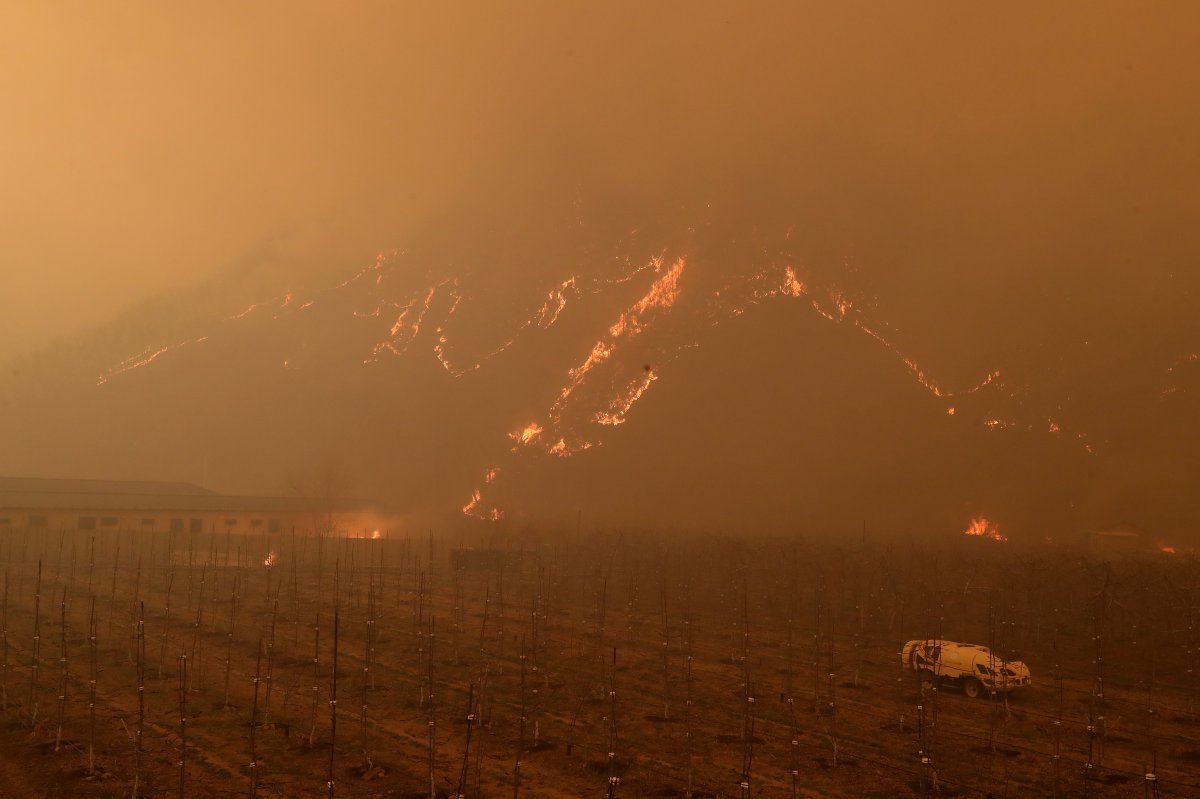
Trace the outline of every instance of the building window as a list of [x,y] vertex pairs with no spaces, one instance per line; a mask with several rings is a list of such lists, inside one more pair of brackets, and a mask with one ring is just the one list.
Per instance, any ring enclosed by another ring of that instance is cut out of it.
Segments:
[[94,530],[97,526],[97,517],[79,517],[78,522],[78,527],[82,530]]
[[192,518],[189,522],[189,531],[192,533],[203,533],[203,520],[198,518]]
[[268,533],[281,533],[281,523],[279,519],[270,519],[268,523]]
[[172,518],[170,522],[170,531],[173,533],[177,532],[182,533],[184,530],[184,520],[181,518]]
[[249,522],[251,527],[257,529],[261,529],[263,525],[263,521],[260,519],[253,519]]
[[0,527],[11,527],[11,517],[0,517]]
[[29,518],[29,527],[31,528],[40,529],[48,527],[48,517],[45,515],[31,515]]
[[118,524],[118,517],[101,517],[100,521],[99,523],[101,527],[116,527]]
[[151,529],[154,525],[155,520],[152,518],[143,518],[141,521],[142,527],[145,528],[150,527]]
[[237,525],[237,519],[225,518],[225,523],[229,528]]

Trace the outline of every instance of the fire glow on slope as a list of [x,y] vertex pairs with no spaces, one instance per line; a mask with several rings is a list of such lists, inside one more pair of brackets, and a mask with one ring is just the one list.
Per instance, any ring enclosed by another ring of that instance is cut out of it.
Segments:
[[1174,395],[1183,395],[1188,393],[1188,387],[1183,384],[1182,380],[1186,380],[1190,375],[1194,388],[1197,374],[1196,366],[1200,364],[1200,353],[1190,352],[1179,358],[1166,369],[1166,373],[1170,382],[1167,386],[1159,391],[1159,399],[1163,400]]
[[[811,309],[822,317],[834,323],[848,322],[890,352],[920,386],[936,399],[944,401],[959,399],[991,389],[1007,399],[1015,401],[1017,396],[1003,384],[999,368],[988,372],[977,382],[959,391],[945,388],[879,330],[879,325],[870,321],[840,289],[833,287],[815,295],[808,282],[801,280],[795,268],[788,264],[781,271],[766,269],[713,295],[709,315],[711,325],[739,316],[755,304],[777,298],[808,298]],[[672,307],[678,297],[678,277],[685,263],[681,258],[676,264],[679,274],[670,273],[656,284],[647,295],[610,327],[610,338],[598,340],[583,363],[568,372],[569,380],[548,415],[553,426],[561,427],[564,403],[572,397],[590,374],[609,361],[621,343],[620,336],[627,333],[640,333],[644,328],[637,315],[663,297],[662,306]],[[601,425],[614,426],[622,424],[633,406],[659,377],[658,372],[647,365],[643,376],[628,378],[624,388],[613,393],[607,409],[593,413],[588,421]],[[984,429],[991,431],[1018,428],[1032,430],[1043,429],[1057,436],[1062,430],[1062,424],[1053,420],[1021,422],[1009,418],[989,417],[984,420]],[[577,439],[573,445],[566,436],[549,435],[538,442],[547,453],[562,457],[569,456],[595,445],[592,441]],[[1096,452],[1084,432],[1078,432],[1073,437],[1088,454]],[[995,540],[1008,540],[992,526],[979,533]],[[662,362],[669,362],[678,351],[692,345],[678,343]],[[946,416],[956,416],[956,406],[946,404]],[[663,260],[657,259],[650,265],[660,272]]]
[[[591,436],[580,433],[591,425],[618,427],[660,376],[658,367],[643,365],[641,374],[629,375],[614,365],[602,382],[609,387],[600,407],[593,405],[595,393],[587,393],[588,399],[579,399],[589,378],[616,362],[613,356],[664,319],[678,304],[687,260],[681,257],[666,269],[666,259],[660,256],[648,265],[658,276],[643,296],[624,311],[608,329],[608,335],[596,341],[583,362],[567,371],[567,380],[545,418],[545,425],[536,421],[508,435],[515,443],[511,451],[518,453],[523,447],[558,457],[569,457],[596,445]],[[783,266],[782,270],[766,269],[745,280],[727,285],[708,298],[707,315],[712,326],[740,315],[753,305],[778,298],[808,298],[810,307],[823,318],[838,323],[851,319],[855,328],[867,334],[894,354],[925,389],[940,401],[1000,386],[998,369],[962,393],[945,390],[927,376],[922,369],[858,315],[854,304],[836,287],[817,297],[792,265]],[[689,343],[677,342],[655,355],[657,364],[669,364]],[[480,517],[474,504],[468,514]],[[589,408],[587,413],[579,413],[579,407]]]
[[[533,422],[522,429],[509,434],[510,438],[517,442],[518,445],[525,445],[529,444],[541,436],[544,431],[540,424]],[[494,474],[489,471],[489,475],[494,479]]]
[[616,426],[624,423],[627,415],[637,401],[641,399],[652,383],[658,379],[652,368],[648,364],[645,368],[645,377],[635,381],[622,393],[614,397],[607,410],[597,412],[592,419],[599,424],[611,426]]
[[[558,398],[548,412],[551,428],[562,429],[564,417],[571,408],[572,397],[594,371],[608,360],[613,354],[646,331],[656,318],[672,310],[680,296],[680,281],[686,266],[685,259],[679,258],[663,273],[664,261],[661,255],[650,262],[656,273],[660,273],[645,295],[620,315],[609,328],[607,337],[596,342],[587,358],[577,367],[568,370],[567,381]],[[624,421],[624,415],[657,377],[651,369],[646,369],[646,376],[640,385],[632,385],[616,395],[606,398],[603,408],[593,408],[581,414],[586,418],[610,425],[619,424]],[[567,455],[590,447],[586,442],[578,441],[573,447],[563,431],[558,440],[563,443],[556,454]]]
[[[672,310],[680,297],[680,280],[686,268],[686,261],[681,256],[665,269],[665,259],[660,256],[651,260],[649,266],[658,276],[644,295],[619,315],[616,321],[608,328],[607,335],[596,343],[580,366],[568,369],[566,383],[547,413],[546,427],[535,421],[508,435],[514,442],[513,453],[524,447],[539,447],[543,452],[558,457],[568,457],[591,448],[594,444],[579,434],[578,426],[570,421],[581,416],[589,422],[607,426],[616,426],[624,423],[626,415],[657,378],[653,368],[646,366],[642,378],[627,382],[623,390],[604,398],[601,407],[594,407],[595,399],[580,399],[577,392],[594,372],[609,360],[614,353],[649,329],[658,318]],[[480,504],[482,489],[476,489],[463,512],[477,518],[487,518],[491,512],[482,511]]]
[[[475,307],[469,289],[458,277],[443,275],[415,278],[405,253],[384,253],[343,281],[301,297],[295,291],[243,306],[239,312],[219,319],[210,333],[173,344],[156,344],[105,371],[96,382],[102,385],[123,374],[147,367],[184,348],[257,319],[272,321],[291,319],[320,302],[328,314],[345,306],[344,296],[357,307],[344,312],[365,331],[368,350],[346,353],[369,368],[382,368],[392,359],[429,353],[449,377],[458,378],[483,367],[528,335],[553,329],[571,310],[572,303],[585,295],[596,296],[642,284],[642,288],[582,351],[541,413],[507,435],[509,452],[496,448],[495,457],[570,457],[602,444],[611,429],[621,426],[658,380],[668,376],[672,362],[695,344],[696,331],[723,324],[766,302],[791,302],[831,323],[866,336],[885,350],[917,385],[944,406],[940,412],[957,423],[982,424],[986,430],[1029,429],[1060,435],[1093,453],[1085,432],[1065,433],[1063,421],[1035,413],[1028,421],[1016,414],[963,413],[971,397],[987,393],[990,406],[999,401],[1019,407],[1021,400],[1005,385],[999,369],[991,369],[964,390],[949,390],[900,347],[886,324],[868,315],[872,303],[848,296],[839,286],[816,280],[791,263],[773,264],[735,275],[715,289],[695,280],[704,276],[683,254],[668,258],[666,251],[635,263],[626,257],[595,268],[600,273],[585,277],[578,270],[540,290],[526,312],[514,321],[498,342],[471,354],[456,346],[459,319]],[[500,519],[504,512],[485,496],[497,490],[497,469],[491,468],[461,511],[483,519]],[[1173,375],[1198,359],[1191,353],[1168,370]],[[504,442],[504,431],[498,431],[497,444]]]

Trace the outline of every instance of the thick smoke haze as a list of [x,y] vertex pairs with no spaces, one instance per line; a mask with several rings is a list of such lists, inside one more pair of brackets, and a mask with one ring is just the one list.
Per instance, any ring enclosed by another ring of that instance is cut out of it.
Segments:
[[[209,4],[130,4],[107,10],[11,4],[0,12],[0,98],[7,116],[0,157],[0,359],[11,361],[0,385],[0,473],[185,478],[232,491],[276,491],[296,463],[356,463],[356,488],[420,512],[457,514],[488,468],[504,464],[494,490],[510,521],[588,517],[609,524],[855,528],[866,517],[894,529],[954,526],[984,510],[1035,536],[1124,521],[1185,538],[1195,536],[1200,328],[1196,315],[1200,157],[1199,59],[1190,40],[1200,13],[1187,4],[1010,5],[991,11],[946,4],[607,4],[589,11],[553,2],[507,6],[268,4],[234,10]],[[546,418],[557,393],[611,324],[653,285],[650,271],[613,289],[606,284],[659,256],[686,259],[678,309],[609,364],[613,391],[646,363],[655,385],[596,448],[569,458],[521,459],[504,434]],[[394,371],[361,369],[378,339],[351,324],[380,298],[364,287],[328,291],[387,253],[386,301],[444,285],[429,311],[462,358],[473,361],[505,342],[563,280],[580,278],[558,325],[458,380],[439,366],[430,329]],[[786,263],[827,300],[833,287],[854,303],[834,328],[801,303],[733,302],[730,288]],[[288,292],[314,300],[314,321],[222,320]],[[136,354],[210,335],[209,343],[99,384],[97,379]],[[960,402],[932,396],[916,374],[949,391],[965,391],[998,370],[1002,378]],[[446,315],[452,287],[464,298],[452,325]]]

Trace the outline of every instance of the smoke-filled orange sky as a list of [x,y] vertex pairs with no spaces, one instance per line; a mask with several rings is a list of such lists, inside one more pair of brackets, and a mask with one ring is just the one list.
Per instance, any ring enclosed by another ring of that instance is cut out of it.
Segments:
[[[525,164],[603,182],[615,197],[646,207],[738,191],[756,203],[785,196],[798,211],[842,231],[846,246],[885,230],[895,272],[917,268],[922,282],[973,269],[992,287],[996,270],[1023,268],[1005,238],[1024,229],[1027,211],[1057,214],[1068,225],[1095,222],[1101,240],[1108,214],[1156,215],[1144,227],[1149,237],[1177,229],[1196,213],[1199,72],[1193,39],[1200,11],[1190,3],[1001,4],[988,9],[960,3],[601,3],[277,3],[131,2],[103,5],[18,2],[0,8],[0,220],[0,358],[28,352],[105,320],[140,298],[200,281],[268,248],[345,261],[394,244],[486,168],[521,173]],[[1146,241],[1157,255],[1195,254],[1195,246]],[[1007,263],[996,263],[987,250],[1005,250]]]

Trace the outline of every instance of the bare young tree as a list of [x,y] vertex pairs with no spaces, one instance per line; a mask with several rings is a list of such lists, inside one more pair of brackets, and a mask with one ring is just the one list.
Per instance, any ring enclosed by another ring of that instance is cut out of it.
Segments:
[[317,727],[320,686],[320,613],[318,609],[313,629],[314,633],[314,648],[312,661],[313,667],[313,679],[310,732],[308,738],[308,744],[310,748],[315,745],[316,727]]
[[367,611],[363,621],[363,664],[361,672],[359,712],[359,731],[360,747],[370,763],[370,758],[366,738],[368,699],[368,692],[370,681],[372,644],[371,638],[373,625],[372,612],[374,601],[374,595],[373,588],[368,588],[368,596]]
[[179,799],[185,799],[186,791],[187,745],[188,699],[188,681],[187,654],[181,654],[179,658],[178,685],[178,710],[180,721],[180,752],[178,794]]
[[339,647],[339,609],[335,599],[333,630],[333,646],[329,704],[330,712],[330,753],[328,765],[327,778],[328,795],[329,799],[335,799],[335,773],[336,751],[337,714],[338,651]]
[[89,776],[95,774],[95,752],[96,708],[98,669],[97,648],[97,621],[95,605],[95,596],[90,596],[89,601],[89,634],[88,638],[89,646],[89,722],[88,765]]
[[60,607],[60,666],[58,700],[58,710],[54,751],[58,752],[60,748],[65,718],[68,681],[67,626],[66,620],[67,610],[67,591],[64,587]]
[[141,780],[143,748],[143,733],[145,721],[145,640],[144,605],[139,602],[139,614],[136,629],[136,663],[138,687],[138,717],[135,732],[135,758],[134,781],[132,792],[132,799],[137,799]]
[[685,731],[686,753],[686,774],[685,797],[691,799],[693,795],[694,769],[694,696],[693,664],[694,660],[694,631],[692,605],[691,583],[689,578],[685,591],[685,617],[684,621],[686,656],[685,691]]
[[203,626],[204,602],[207,573],[207,564],[202,565],[198,593],[198,599],[196,605],[196,613],[193,628],[191,647],[191,658],[200,677],[198,684],[202,686],[202,669],[199,669],[199,665],[202,661],[203,649],[202,624]]
[[115,550],[109,603],[108,624],[107,635],[110,640],[112,636],[112,631],[113,617],[117,587],[118,572],[120,552],[120,542],[118,538]]
[[165,592],[163,629],[160,639],[160,647],[158,661],[158,680],[163,679],[163,668],[170,629],[171,613],[171,597],[175,573],[175,568],[173,563],[169,566]]
[[240,578],[240,574],[235,574],[230,599],[229,621],[226,636],[226,650],[224,684],[224,709],[231,708],[230,698],[231,668],[232,653],[237,614],[239,605],[238,598],[238,585]]
[[518,725],[518,743],[514,762],[513,775],[513,799],[518,799],[521,785],[521,759],[524,753],[525,745],[526,701],[526,658],[523,641],[519,658],[521,667],[520,678],[520,697]]
[[742,617],[743,643],[741,659],[742,667],[743,709],[743,722],[742,739],[743,745],[741,779],[740,784],[742,799],[749,799],[752,795],[752,770],[754,754],[755,726],[755,698],[752,688],[750,660],[750,639],[748,585],[748,575],[743,569],[742,594]]
[[258,766],[257,739],[259,696],[263,647],[261,638],[258,645],[255,672],[253,680],[253,699],[249,733],[250,757],[250,789],[249,794],[251,799],[256,799],[259,780]]
[[31,728],[36,726],[38,710],[37,706],[40,660],[40,597],[42,577],[42,563],[39,559],[37,571],[34,600],[33,640],[29,695],[29,712]]
[[436,795],[435,774],[436,767],[437,745],[436,729],[437,723],[434,675],[435,619],[431,616],[429,624],[428,643],[426,650],[425,665],[428,735],[428,779],[430,795],[430,799],[437,799]]
[[608,695],[609,703],[608,746],[607,757],[609,774],[607,788],[607,799],[615,799],[620,785],[620,778],[617,772],[617,760],[618,738],[616,674],[617,651],[615,646],[612,651],[612,663],[609,672],[609,684]]
[[670,660],[669,656],[670,640],[670,632],[668,608],[668,589],[666,559],[665,556],[660,571],[660,607],[662,627],[662,648],[663,710],[663,718],[668,721],[671,717],[670,702],[671,691],[670,678]]
[[2,636],[3,658],[0,668],[0,706],[3,710],[8,711],[8,695],[7,688],[9,668],[8,615],[9,591],[9,570],[6,568],[2,610],[0,610],[0,636]]
[[[266,672],[264,676],[266,684],[262,723],[265,727],[270,723],[271,703],[272,698],[275,655],[276,625],[280,586],[277,585],[271,607],[266,646]],[[286,697],[284,703],[286,707]]]
[[455,799],[466,799],[466,791],[468,779],[473,729],[476,719],[474,707],[475,693],[475,683],[471,682],[468,689],[467,713],[465,718],[466,730],[463,759],[459,779],[455,793]]

